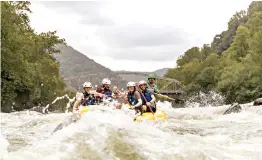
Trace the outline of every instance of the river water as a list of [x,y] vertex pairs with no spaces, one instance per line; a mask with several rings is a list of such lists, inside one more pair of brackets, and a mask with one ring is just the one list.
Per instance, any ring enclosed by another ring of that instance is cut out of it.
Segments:
[[85,114],[80,120],[52,134],[57,125],[69,117],[71,113],[56,113],[45,115],[35,112],[24,111],[11,113],[12,114],[1,113],[1,125],[0,154],[2,159],[11,160],[84,160],[94,159],[101,160],[188,160],[262,160],[262,106],[254,107],[251,103],[241,105],[243,109],[241,113],[234,113],[226,115],[221,115],[229,106],[222,106],[214,107],[210,106],[200,107],[195,107],[192,105],[186,108],[172,108],[169,102],[159,103],[168,116],[168,121],[154,124],[142,123],[140,124],[132,122],[133,118],[133,113],[125,110],[114,110],[107,108],[98,107]]

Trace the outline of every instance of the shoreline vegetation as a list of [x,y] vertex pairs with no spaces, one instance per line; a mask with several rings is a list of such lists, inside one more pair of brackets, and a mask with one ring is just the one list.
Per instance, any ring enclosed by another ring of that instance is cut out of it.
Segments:
[[31,28],[28,14],[32,13],[29,7],[30,2],[23,1],[19,2],[17,1],[11,2],[1,2],[1,63],[1,112],[9,112],[13,109],[19,111],[31,108],[40,104],[45,105],[53,101],[55,97],[64,95],[70,92],[66,90],[66,86],[59,72],[59,64],[52,55],[52,54],[61,52],[53,47],[58,44],[66,44],[64,39],[59,38],[56,34],[56,31],[51,31],[44,33],[36,33],[33,28]]
[[[232,17],[228,23],[228,29],[215,36],[212,44],[204,44],[203,47],[193,47],[186,51],[177,61],[177,68],[170,69],[166,74],[165,77],[178,79],[185,86],[186,92],[190,95],[200,92],[208,93],[210,91],[214,91],[220,93],[226,97],[226,103],[234,103],[232,102],[244,103],[253,101],[258,98],[262,97],[262,41],[262,2],[257,1],[251,3],[247,11],[243,11],[238,12]],[[44,33],[36,33],[30,25],[28,14],[32,13],[29,8],[30,2],[23,1],[17,2],[1,2],[1,102],[1,112],[20,111],[38,106],[45,106],[53,101],[56,97],[60,97],[67,94],[73,97],[74,93],[67,88],[65,83],[59,72],[59,64],[52,55],[61,52],[54,47],[59,44],[66,44],[65,40],[57,36],[55,31],[51,31]],[[69,101],[66,100],[54,107],[56,110],[65,105]]]
[[241,10],[232,16],[228,23],[228,29],[215,36],[211,44],[205,44],[201,47],[193,47],[189,49],[181,56],[177,59],[177,68],[170,69],[166,74],[165,77],[177,79],[186,86],[185,89],[189,96],[196,93],[202,92],[207,93],[210,91],[214,91],[226,97],[226,104],[231,104],[235,102],[241,103],[245,103],[253,101],[258,98],[262,97],[262,40],[262,2],[258,1],[254,1],[249,6],[248,11]]

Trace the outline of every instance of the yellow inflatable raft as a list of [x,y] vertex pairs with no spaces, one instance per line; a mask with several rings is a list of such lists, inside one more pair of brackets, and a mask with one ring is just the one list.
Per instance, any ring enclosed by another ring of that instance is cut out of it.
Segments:
[[91,106],[81,106],[79,109],[79,113],[82,114],[86,113],[87,112],[91,109]]
[[133,121],[138,122],[143,122],[145,120],[151,120],[153,121],[157,120],[158,121],[162,121],[167,119],[167,116],[165,112],[161,111],[156,111],[154,114],[154,115],[150,112],[142,113],[144,114],[140,115],[136,116],[135,120]]
[[[125,108],[130,109],[131,109],[131,106],[129,104],[125,104]],[[157,110],[159,110],[160,109],[161,111],[161,107],[159,106],[157,106]],[[145,108],[147,107],[143,106],[144,109],[147,109]]]
[[[157,108],[158,109],[156,113],[154,115],[150,112],[142,113],[144,114],[136,116],[135,121],[135,122],[139,122],[139,123],[144,121],[145,120],[149,120],[156,121],[154,120],[161,121],[166,120],[167,118],[167,116],[165,112],[159,110],[160,107],[158,105]],[[79,108],[79,112],[81,115],[89,111],[90,111],[91,107],[92,106],[82,106]],[[128,105],[125,106],[128,107]]]
[[[157,106],[157,111],[154,115],[150,112],[142,113],[144,114],[136,116],[135,120],[133,121],[138,122],[142,122],[144,120],[149,120],[156,121],[154,120],[161,121],[166,120],[167,118],[167,117],[166,113],[160,110],[162,108],[159,106]],[[131,108],[131,106],[127,104],[124,106],[129,109]]]

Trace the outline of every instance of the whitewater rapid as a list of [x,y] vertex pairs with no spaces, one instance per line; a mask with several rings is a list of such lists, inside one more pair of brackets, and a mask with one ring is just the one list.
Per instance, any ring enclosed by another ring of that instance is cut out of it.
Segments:
[[133,122],[133,114],[125,110],[114,110],[107,108],[99,108],[92,110],[84,115],[82,119],[52,134],[56,126],[70,116],[70,113],[52,114],[45,115],[35,112],[16,112],[9,114],[5,113],[1,113],[1,148],[0,152],[2,159],[11,160],[71,160],[101,159],[110,160],[136,160],[140,159],[145,160],[224,160],[262,160],[262,111],[261,106],[252,106],[252,103],[241,105],[242,109],[241,113],[234,113],[226,115],[221,115],[229,106],[221,106],[215,107],[209,106],[203,107],[181,108],[174,109],[169,102],[157,102],[168,115],[168,119],[166,122],[154,124],[139,124]]

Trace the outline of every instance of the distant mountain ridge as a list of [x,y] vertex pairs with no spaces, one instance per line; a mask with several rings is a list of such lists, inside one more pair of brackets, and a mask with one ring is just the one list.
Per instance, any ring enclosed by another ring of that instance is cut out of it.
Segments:
[[155,74],[157,76],[162,77],[167,73],[170,68],[161,68],[163,69],[159,69],[157,70],[152,72],[148,72],[134,71],[124,71],[126,70],[114,71],[119,74],[128,72],[129,73],[135,73],[150,74]]
[[93,86],[97,84],[97,85],[101,84],[101,82],[103,78],[107,78],[111,79],[112,83],[117,85],[122,86],[126,85],[126,81],[125,81],[117,74],[109,69],[89,58],[85,55],[79,52],[73,48],[69,46],[62,45],[56,46],[61,50],[61,54],[55,54],[54,56],[56,59],[60,64],[60,72],[68,86],[77,90],[79,90],[83,87],[80,86],[86,81],[90,81],[93,85]]
[[162,77],[168,72],[170,68],[161,68],[163,69],[159,69],[153,72],[150,72],[156,74],[157,76]]
[[135,81],[136,82],[142,80],[146,80],[148,75],[153,73],[154,74],[157,76],[162,77],[168,72],[169,68],[162,68],[164,69],[159,69],[155,71],[151,72],[142,72],[136,71],[138,72],[128,71],[114,71],[119,75],[120,75],[123,80],[131,81]]
[[[90,81],[93,85],[100,85],[103,78],[107,78],[111,79],[113,85],[117,85],[121,88],[125,88],[128,81],[138,81],[147,78],[144,76],[133,74],[128,74],[134,72],[124,71],[113,71],[109,69],[89,58],[85,55],[76,50],[70,46],[62,45],[58,45],[57,48],[61,50],[60,54],[53,55],[60,64],[60,72],[69,88],[76,91],[80,91],[82,89],[81,85],[86,81]],[[170,68],[164,68],[151,72],[135,72],[138,73],[142,73],[147,75],[151,73],[155,73],[158,76],[162,77]],[[123,74],[123,72],[130,72],[127,74]]]

